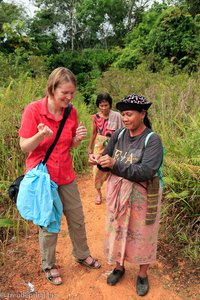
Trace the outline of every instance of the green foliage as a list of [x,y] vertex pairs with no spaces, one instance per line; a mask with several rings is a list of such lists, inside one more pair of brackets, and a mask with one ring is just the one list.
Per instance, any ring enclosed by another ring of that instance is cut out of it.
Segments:
[[0,218],[0,228],[3,227],[12,227],[13,225],[13,221],[9,219],[4,219]]
[[25,23],[19,20],[15,20],[10,23],[4,23],[2,32],[3,31],[1,35],[4,39],[5,40],[2,46],[1,51],[8,53],[14,52],[14,50],[18,48],[29,49],[29,41],[28,37],[24,35],[24,34],[26,27]]
[[[198,1],[168,1],[161,4],[155,3],[151,8],[144,10],[146,1],[108,0],[95,2],[91,0],[71,1],[55,0],[37,0],[38,9],[33,19],[27,19],[17,7],[0,5],[0,15],[2,19],[0,23],[0,39],[1,51],[6,54],[12,53],[18,57],[18,67],[25,66],[24,61],[27,65],[30,56],[43,56],[45,61],[48,56],[49,71],[59,65],[69,66],[78,76],[78,80],[81,86],[87,86],[88,81],[95,80],[100,73],[107,70],[112,62],[114,67],[130,69],[135,69],[139,64],[144,64],[153,72],[157,72],[164,68],[168,69],[171,74],[177,74],[181,69],[190,74],[198,71],[200,60],[200,18],[198,12]],[[195,10],[195,14],[189,14],[188,10]],[[16,14],[12,14],[11,8]],[[105,51],[101,49],[110,49]],[[186,3],[188,2],[188,9]]]
[[133,50],[128,47],[126,47],[122,54],[117,61],[113,63],[113,66],[119,68],[131,69],[135,69],[136,68],[138,64],[142,63],[143,59],[143,57],[141,49],[138,48]]
[[25,13],[23,9],[24,8],[13,3],[6,3],[2,1],[0,3],[0,33],[2,32],[3,24],[6,23],[10,23],[15,20],[22,19],[20,20],[25,20]]
[[199,56],[199,48],[200,46],[198,37],[199,35],[199,27],[194,21],[191,16],[186,14],[177,8],[169,8],[162,13],[159,17],[156,23],[154,28],[151,32],[149,37],[148,46],[149,51],[153,50],[160,55],[161,58],[167,57],[170,58],[174,56],[178,59],[179,65],[182,69],[185,65],[186,60],[195,59],[198,54]]
[[82,173],[88,171],[88,152],[87,150],[89,142],[91,130],[91,122],[89,114],[87,110],[87,108],[83,98],[80,93],[78,93],[73,102],[74,105],[78,113],[78,118],[80,123],[82,121],[84,125],[87,129],[87,138],[83,141],[81,143],[78,147],[71,149],[72,156],[73,160],[73,166],[76,172],[78,173]]
[[192,16],[194,16],[198,14],[200,14],[200,1],[198,0],[186,0],[186,3],[188,7],[188,10]]
[[59,40],[58,34],[54,32],[54,28],[56,20],[53,12],[49,10],[43,10],[37,12],[35,17],[31,20],[29,27],[29,34],[33,41],[35,49],[34,53],[37,55],[51,55],[52,53],[56,54],[60,52],[61,48],[61,44]]
[[150,70],[154,71],[158,71],[162,68],[162,64],[166,58],[173,64],[177,64],[178,69],[184,69],[189,73],[197,71],[199,63],[200,49],[200,41],[199,37],[200,31],[200,23],[198,18],[194,19],[187,13],[183,9],[183,11],[178,7],[171,7],[167,8],[165,4],[158,4],[149,10],[143,13],[142,22],[136,27],[132,31],[126,38],[126,46],[122,53],[113,65],[118,67],[122,67],[130,69],[134,69],[137,65],[146,60]]
[[31,33],[30,35],[32,38],[34,42],[33,41],[33,46],[32,51],[35,55],[40,56],[50,56],[50,55],[59,53],[61,50],[62,49],[57,37],[55,34],[56,33],[48,34],[33,34]]
[[96,1],[90,0],[83,0],[79,1],[75,0],[68,1],[58,0],[34,0],[39,9],[34,17],[32,21],[32,34],[44,34],[44,32],[52,33],[58,31],[57,37],[63,42],[62,44],[65,50],[69,49],[98,48],[110,48],[116,45],[123,45],[123,38],[126,33],[131,30],[133,26],[141,21],[141,14],[148,1],[107,0]]
[[122,0],[104,0],[96,2],[92,0],[83,0],[78,2],[76,13],[78,24],[81,34],[85,37],[82,41],[84,47],[88,47],[89,44],[91,48],[92,47],[96,47],[96,44],[100,44],[101,47],[110,48],[111,45],[118,43],[122,43],[122,38],[126,31],[124,19],[128,16],[128,7],[126,1]]
[[50,56],[48,60],[48,66],[49,72],[55,68],[60,66],[64,66],[72,70],[74,74],[77,74],[78,85],[81,92],[84,97],[85,103],[89,104],[93,96],[96,92],[96,83],[97,79],[101,76],[102,72],[109,68],[119,54],[119,49],[115,49],[112,51],[101,49],[85,49],[82,51],[69,51],[63,52],[59,54]]
[[4,265],[6,262],[5,258],[7,249],[6,246],[12,237],[12,241],[18,242],[20,238],[21,235],[28,230],[27,223],[25,220],[22,220],[16,208],[16,204],[14,206],[10,199],[8,199],[8,182],[0,180],[0,265]]
[[24,169],[25,156],[22,152],[19,147],[19,143],[17,133],[20,124],[21,114],[25,106],[30,102],[35,100],[40,97],[44,94],[44,78],[40,78],[33,80],[25,74],[22,74],[17,80],[11,79],[9,84],[6,88],[1,88],[0,93],[0,117],[2,121],[0,125],[0,141],[1,139],[0,148],[0,180],[7,181],[11,181],[22,173]]
[[145,59],[145,63],[146,65],[148,70],[154,73],[154,72],[158,72],[163,69],[164,64],[164,60],[163,62],[159,54],[153,53],[152,52],[147,55],[146,55]]
[[27,50],[30,46],[30,41],[27,35],[27,25],[26,20],[27,20],[23,7],[15,5],[16,4],[10,4],[2,2],[1,4],[0,2],[0,40],[1,52],[7,53],[11,53],[15,51],[15,49],[19,48],[20,47]]
[[6,54],[4,54],[0,52],[0,64],[1,68],[0,79],[0,85],[1,87],[5,87],[9,85],[11,81],[25,76],[27,76],[34,77],[39,75],[41,76],[45,74],[47,70],[47,57],[41,57],[32,55],[28,55],[30,54],[21,50],[23,49],[16,49],[14,53]]
[[102,49],[85,49],[82,51],[66,51],[59,54],[50,56],[49,60],[48,61],[48,66],[50,70],[62,65],[68,68],[74,72],[74,74],[77,74],[78,76],[83,73],[84,74],[88,73],[94,70],[94,69],[98,69],[102,72],[106,70],[112,63],[115,59],[117,55],[117,51],[113,50],[114,51],[110,51]]

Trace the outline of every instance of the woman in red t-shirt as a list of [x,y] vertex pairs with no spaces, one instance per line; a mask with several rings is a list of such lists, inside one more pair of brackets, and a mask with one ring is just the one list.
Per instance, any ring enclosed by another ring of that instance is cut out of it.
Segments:
[[[91,257],[87,242],[82,205],[72,165],[72,159],[70,153],[70,148],[78,146],[82,140],[86,137],[87,132],[81,121],[78,126],[77,112],[73,107],[65,124],[62,133],[47,162],[47,168],[51,178],[58,186],[58,192],[63,205],[63,212],[67,220],[68,228],[73,247],[73,254],[78,262],[91,268],[97,269],[101,266],[99,262]],[[26,172],[35,167],[45,156],[47,150],[54,140],[64,113],[64,109],[68,107],[69,103],[73,100],[76,90],[77,83],[74,74],[66,68],[61,67],[54,70],[50,75],[47,84],[45,97],[30,104],[25,108],[22,118],[19,132],[20,140],[20,146],[23,151],[29,153],[26,162]],[[40,228],[39,236],[40,249],[42,260],[42,268],[45,273],[47,280],[53,284],[58,285],[62,283],[62,280],[55,264],[56,260],[55,256],[57,239],[57,234],[48,232],[46,227]]]

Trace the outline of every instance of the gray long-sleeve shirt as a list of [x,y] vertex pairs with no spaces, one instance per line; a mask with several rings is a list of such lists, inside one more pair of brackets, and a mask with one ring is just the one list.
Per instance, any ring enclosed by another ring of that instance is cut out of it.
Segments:
[[[116,159],[116,163],[115,163],[111,172],[116,175],[135,182],[140,182],[145,181],[151,179],[155,175],[162,163],[163,157],[163,148],[161,140],[159,136],[155,132],[150,136],[146,146],[145,145],[145,137],[152,131],[148,128],[146,128],[143,133],[137,136],[131,137],[129,132],[126,128],[119,139],[118,136],[121,130],[121,129],[115,131],[110,140],[104,152],[104,153]],[[101,170],[106,170],[107,168],[104,169],[100,167]]]

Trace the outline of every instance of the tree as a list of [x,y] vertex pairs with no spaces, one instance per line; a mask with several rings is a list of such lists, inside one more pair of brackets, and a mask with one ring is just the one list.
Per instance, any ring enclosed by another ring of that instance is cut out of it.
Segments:
[[197,23],[193,20],[191,16],[187,14],[179,8],[175,8],[169,7],[160,15],[155,23],[154,27],[150,33],[148,41],[149,41],[149,51],[153,50],[160,55],[161,58],[167,57],[171,59],[174,55],[179,61],[184,58],[196,58],[199,53],[200,46],[199,42],[199,27]]
[[49,55],[55,53],[59,53],[60,49],[61,51],[61,46],[58,40],[58,36],[56,30],[54,30],[55,26],[54,21],[55,23],[55,17],[52,11],[45,9],[47,10],[38,11],[34,17],[30,22],[29,29],[30,27],[30,33],[29,33],[33,40],[35,45],[35,53],[38,55]]
[[200,14],[200,0],[186,0],[186,3],[188,7],[188,11],[190,12],[192,16],[196,16],[194,15]]
[[29,40],[27,36],[27,17],[25,12],[22,7],[12,4],[5,3],[1,0],[0,7],[0,41],[1,51],[5,53],[7,53],[14,52],[16,48],[23,47],[27,48],[28,46],[29,48]]
[[131,31],[134,25],[136,25],[140,23],[142,16],[142,14],[149,3],[150,2],[149,0],[143,1],[131,0],[127,0],[128,14],[127,27],[128,31]]
[[2,1],[0,1],[0,33],[2,32],[2,28],[4,23],[10,23],[15,20],[21,20],[25,21],[26,19],[25,10],[24,12],[23,8],[14,4],[5,3]]
[[200,14],[200,0],[169,0],[171,1],[167,0],[171,3],[170,4],[174,5],[178,7],[184,8],[194,17],[198,14]]
[[182,69],[186,69],[190,72],[195,71],[198,65],[198,60],[200,53],[200,38],[199,40],[200,30],[199,21],[194,19],[186,12],[178,7],[167,6],[166,4],[157,4],[149,10],[143,13],[142,22],[132,30],[132,32],[126,37],[127,44],[121,55],[116,62],[115,65],[119,67],[134,68],[143,61],[145,60],[149,61],[151,57],[152,65],[152,70],[157,71],[163,59],[167,59],[172,62],[176,62],[178,67]]
[[125,27],[124,20],[126,16],[127,8],[126,3],[122,0],[101,0],[96,1],[90,0],[81,0],[77,6],[77,16],[79,27],[78,33],[81,39],[83,44],[80,46],[85,47],[85,41],[92,47],[99,45],[102,46],[108,47],[108,41],[113,37],[117,44],[124,35],[125,33]]
[[[70,41],[72,51],[74,48],[74,43],[76,27],[75,10],[75,6],[78,0],[70,0],[66,1],[60,0],[35,0],[35,5],[39,7],[39,11],[33,20],[34,26],[32,26],[32,31],[36,30],[38,32],[39,30],[41,34],[53,33],[57,34],[58,38],[63,41],[66,42]],[[40,26],[37,25],[38,21]]]
[[101,43],[107,47],[118,45],[116,46],[122,46],[124,38],[127,32],[131,30],[135,24],[138,24],[141,19],[141,15],[145,8],[149,0],[100,0],[96,1],[90,0],[81,0],[77,6],[77,16],[81,34],[87,38],[82,41],[90,39],[91,44]]
[[[150,0],[78,0],[71,0],[67,1],[63,0],[35,0],[35,4],[39,7],[40,11],[36,14],[35,23],[41,24],[40,28],[42,32],[55,32],[68,49],[69,41],[71,50],[75,48],[102,47],[108,48],[114,45],[123,45],[123,39],[126,33],[141,20],[141,15]],[[48,21],[44,21],[47,17]]]

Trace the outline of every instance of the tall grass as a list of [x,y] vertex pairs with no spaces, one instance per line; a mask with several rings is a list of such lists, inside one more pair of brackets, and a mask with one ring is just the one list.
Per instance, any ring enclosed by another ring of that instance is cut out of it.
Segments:
[[85,103],[83,98],[80,93],[77,93],[77,95],[75,101],[73,101],[74,106],[76,109],[78,113],[78,117],[79,123],[83,121],[83,125],[87,128],[87,135],[86,139],[81,142],[80,146],[79,146],[75,148],[71,149],[71,152],[73,160],[73,166],[76,172],[78,173],[82,173],[88,170],[88,150],[87,150],[89,142],[91,130],[91,119],[89,114]]
[[0,222],[0,235],[1,239],[0,250],[0,262],[2,263],[4,260],[6,245],[11,235],[16,241],[19,240],[19,234],[20,228],[27,230],[27,222],[21,219],[15,206],[8,198],[8,186],[15,178],[24,172],[25,156],[19,148],[19,142],[17,134],[19,127],[21,115],[22,112],[27,103],[34,100],[38,96],[41,91],[42,79],[33,81],[24,74],[16,80],[11,79],[9,85],[3,88],[0,88],[0,120],[1,118],[0,127]]
[[102,91],[108,91],[113,97],[115,103],[127,95],[134,92],[145,95],[153,104],[149,111],[149,115],[153,125],[153,130],[157,132],[161,137],[164,145],[165,154],[163,170],[164,174],[164,193],[162,217],[162,228],[165,233],[165,239],[172,243],[177,243],[183,253],[192,259],[200,259],[200,215],[200,159],[200,110],[199,106],[200,100],[200,73],[190,77],[184,73],[173,77],[162,73],[149,73],[142,65],[136,70],[132,71],[122,70],[111,70],[106,72],[97,87],[97,92]]

